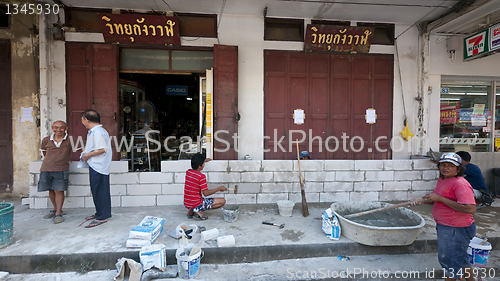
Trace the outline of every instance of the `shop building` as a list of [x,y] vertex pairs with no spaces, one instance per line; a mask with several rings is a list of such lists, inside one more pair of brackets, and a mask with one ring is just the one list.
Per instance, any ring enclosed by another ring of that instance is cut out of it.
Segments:
[[[112,181],[113,206],[182,205],[183,172],[189,167],[189,154],[201,150],[215,160],[206,166],[210,184],[240,185],[239,195],[221,195],[239,203],[272,203],[279,199],[299,200],[296,139],[300,150],[308,150],[315,161],[302,162],[309,202],[326,202],[342,200],[406,200],[433,190],[438,173],[428,159],[413,159],[430,151],[449,151],[460,147],[447,147],[450,138],[460,138],[477,159],[490,159],[485,169],[495,167],[494,127],[494,100],[500,56],[493,53],[488,57],[464,61],[460,55],[463,49],[463,38],[478,32],[477,23],[485,22],[484,29],[493,25],[500,6],[493,1],[481,1],[477,6],[458,1],[427,4],[413,1],[391,4],[380,1],[371,4],[304,1],[260,1],[250,4],[243,1],[211,1],[201,4],[196,1],[153,1],[127,5],[109,0],[99,7],[70,0],[54,3],[63,6],[59,15],[41,15],[40,20],[40,66],[40,89],[40,138],[50,133],[50,124],[57,119],[68,120],[71,135],[75,138],[86,135],[79,117],[84,109],[93,108],[101,112],[104,125],[115,139]],[[72,207],[92,207],[86,172],[72,169],[68,202]],[[30,166],[30,198],[34,208],[47,208],[48,196],[36,192],[38,161]],[[453,120],[437,117],[450,107],[470,113],[470,117]],[[453,104],[450,95],[463,93],[464,101]],[[473,85],[472,92],[460,92],[461,87]],[[402,133],[406,124],[414,137]],[[461,38],[451,51],[453,37]],[[454,31],[457,21],[464,24]]]

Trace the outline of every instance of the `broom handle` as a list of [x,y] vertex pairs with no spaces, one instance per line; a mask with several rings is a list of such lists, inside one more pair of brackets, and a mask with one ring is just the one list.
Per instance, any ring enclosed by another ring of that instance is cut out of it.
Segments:
[[297,156],[299,171],[300,180],[301,186],[301,190],[304,190],[303,181],[301,171],[300,163],[299,150],[298,139],[296,139],[297,152]]

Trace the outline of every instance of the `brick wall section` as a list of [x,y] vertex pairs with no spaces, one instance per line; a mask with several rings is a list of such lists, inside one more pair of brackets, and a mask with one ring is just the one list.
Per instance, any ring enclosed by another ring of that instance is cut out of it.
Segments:
[[[434,189],[438,176],[437,168],[430,160],[313,160],[301,162],[302,174],[305,184],[307,202],[368,201],[403,201],[422,196]],[[230,191],[223,193],[216,193],[214,197],[225,197],[228,203],[243,204],[263,204],[274,203],[278,200],[286,199],[301,203],[298,162],[291,160],[254,160],[230,161],[218,160],[207,163],[203,172],[207,177],[210,189],[221,185],[232,189],[238,184],[238,195]],[[112,202],[113,207],[159,206],[168,205],[183,205],[183,192],[185,171],[190,168],[190,161],[162,161],[161,172],[127,172],[127,162],[114,161],[112,165],[110,178]],[[77,169],[77,163],[70,163],[69,187],[64,208],[93,208],[93,203],[90,191],[87,169]],[[41,209],[52,208],[47,192],[37,192],[37,186],[41,161],[30,162],[30,208]]]

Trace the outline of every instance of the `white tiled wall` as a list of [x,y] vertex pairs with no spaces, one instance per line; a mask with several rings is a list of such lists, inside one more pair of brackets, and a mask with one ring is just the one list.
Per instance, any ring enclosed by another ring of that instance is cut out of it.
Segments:
[[[368,201],[402,201],[421,196],[433,190],[437,182],[438,174],[436,166],[430,160],[313,160],[301,162],[302,175],[305,185],[307,202]],[[218,193],[213,196],[224,197],[229,203],[244,204],[259,204],[274,203],[278,200],[287,199],[297,202],[301,201],[299,173],[297,162],[292,160],[260,160],[234,161],[216,160],[207,163],[203,172],[207,177],[210,189],[222,185],[233,189],[238,184],[238,195],[232,192]],[[128,172],[126,162],[117,161],[112,163],[110,179],[111,183],[112,207],[123,207],[173,205],[183,205],[183,195],[185,171],[190,168],[190,161],[162,161],[162,172]],[[90,191],[87,169],[78,169],[75,163],[70,163],[69,187],[64,208],[85,208],[94,207]],[[37,183],[41,161],[30,162],[30,208],[42,209],[52,208],[47,192],[37,192]]]

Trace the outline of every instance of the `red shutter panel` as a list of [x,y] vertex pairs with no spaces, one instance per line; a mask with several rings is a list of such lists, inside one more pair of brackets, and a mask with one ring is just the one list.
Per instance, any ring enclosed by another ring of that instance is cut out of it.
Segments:
[[[91,51],[90,44],[86,43],[66,43],[67,67],[67,103],[68,129],[68,134],[73,138],[75,145],[79,136],[84,141],[86,140],[87,132],[86,128],[81,124],[81,114],[86,110],[91,108],[91,97],[92,93],[91,88],[92,83],[91,66]],[[79,159],[79,153],[75,152],[71,156],[71,160],[74,161]]]
[[12,108],[11,97],[12,93],[11,84],[11,45],[10,40],[0,40],[0,84],[2,88],[0,92],[0,155],[2,155],[2,161],[0,161],[0,192],[12,192],[12,187],[13,181],[12,177],[13,171],[13,162],[12,155],[13,157],[12,138]]
[[[118,110],[118,91],[117,50],[117,46],[113,44],[92,44],[93,54],[92,88],[93,104],[93,109],[100,113],[101,119],[102,126],[108,131],[110,137],[119,137]],[[113,160],[116,161],[120,159],[119,152],[116,151],[114,141],[111,140],[113,153]]]
[[[302,137],[295,133],[290,141],[289,130],[303,130],[306,134],[306,140],[300,144],[300,149],[309,151],[313,159],[392,159],[389,144],[392,135],[393,55],[353,55],[323,54],[281,51],[265,51],[265,135],[271,139],[264,139],[264,148],[270,150],[264,154],[264,159],[296,159],[295,145],[290,152],[289,142]],[[295,109],[303,109],[305,113],[305,123],[301,125],[294,124],[292,114]],[[375,108],[377,116],[376,124],[367,124],[365,118],[367,108]],[[285,135],[280,144],[287,152],[282,152],[275,142]],[[342,137],[345,133],[345,151]],[[377,142],[377,137],[385,137]],[[310,150],[308,145],[312,140],[312,145]]]
[[[117,46],[110,44],[70,43],[66,43],[67,61],[67,105],[69,132],[76,144],[78,136],[86,139],[87,131],[81,123],[81,116],[82,112],[88,109],[95,109],[101,116],[101,122],[110,135],[116,137],[118,134],[118,121],[116,117],[118,108],[117,79]],[[119,154],[114,147],[114,142],[112,142],[113,150],[113,160],[119,160]],[[73,153],[71,159],[74,161],[79,159],[79,153]]]
[[[214,48],[214,96],[213,100],[214,106],[214,159],[219,160],[238,160],[238,155],[234,148],[234,144],[233,135],[238,132],[238,126],[237,122],[238,118],[238,51],[237,46],[215,45]],[[229,142],[229,150],[225,151],[227,147]],[[227,132],[222,133],[223,130]]]
[[[374,108],[376,109],[377,121],[373,126],[373,136],[372,140],[373,144],[373,159],[392,159],[392,151],[389,144],[392,137],[393,103],[393,66],[394,62],[393,55],[379,55],[374,57],[373,85],[374,97]],[[380,150],[379,152],[375,147],[375,140],[381,136],[385,136],[378,143]],[[387,150],[384,153],[383,150]]]
[[[280,145],[288,151],[287,144],[289,125],[290,112],[287,112],[289,101],[289,90],[288,53],[275,51],[265,51],[265,96],[264,94],[265,102],[265,134],[268,138],[264,139],[264,148],[269,151],[264,153],[264,159],[269,160],[276,160],[287,159],[288,153],[281,151]],[[281,142],[279,142],[282,136],[285,136]]]

